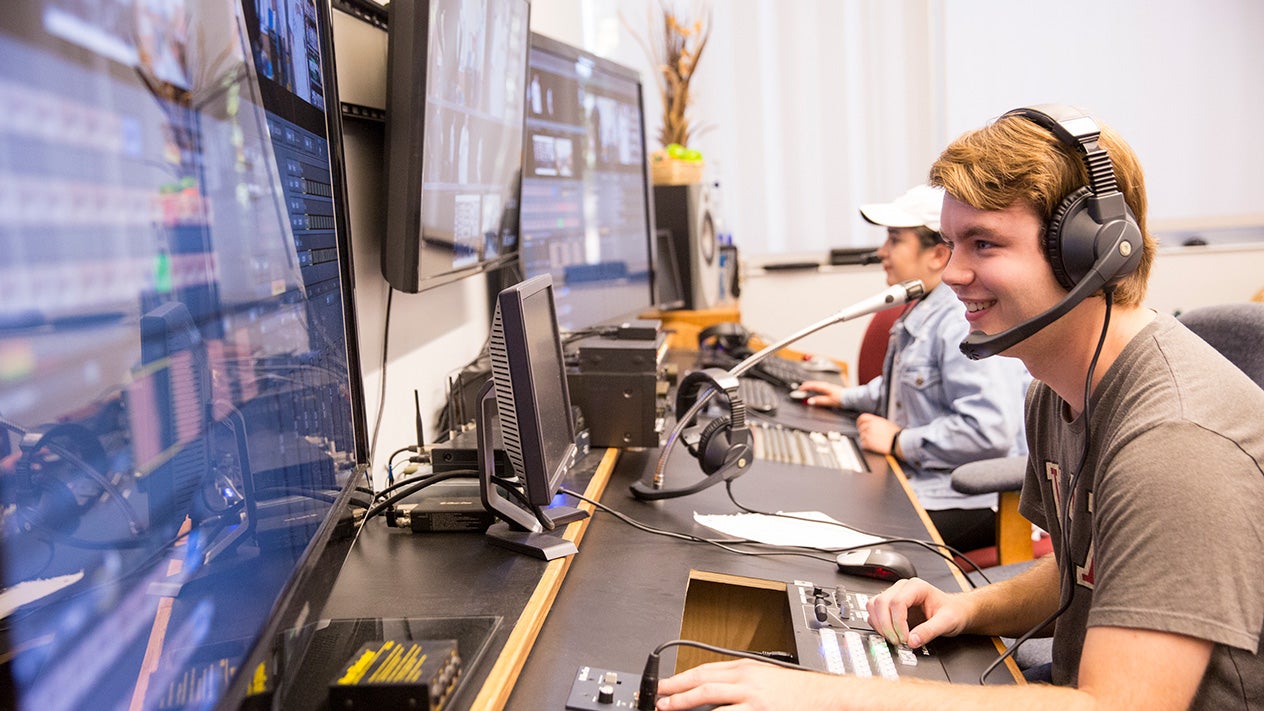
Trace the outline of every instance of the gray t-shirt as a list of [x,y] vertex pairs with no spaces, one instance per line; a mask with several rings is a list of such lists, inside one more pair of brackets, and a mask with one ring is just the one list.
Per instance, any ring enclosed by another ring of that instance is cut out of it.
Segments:
[[1072,422],[1064,400],[1040,382],[1029,391],[1026,426],[1031,455],[1019,510],[1050,533],[1065,576],[1067,559],[1060,540],[1062,503],[1074,480],[1070,530],[1074,600],[1057,622],[1054,638],[1054,683],[1075,685],[1086,628],[1090,626],[1111,626],[1172,632],[1214,642],[1213,656],[1193,707],[1203,709],[1264,708],[1264,658],[1256,655],[1264,625],[1264,390],[1169,315],[1160,315],[1127,345],[1096,388],[1091,401],[1091,446],[1078,477],[1085,439],[1083,414]]

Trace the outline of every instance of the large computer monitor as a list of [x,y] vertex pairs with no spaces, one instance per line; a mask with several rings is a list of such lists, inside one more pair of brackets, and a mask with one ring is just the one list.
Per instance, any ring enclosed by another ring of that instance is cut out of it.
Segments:
[[[487,531],[493,542],[546,559],[575,552],[574,545],[548,533],[559,524],[584,518],[587,512],[564,506],[550,506],[559,493],[563,479],[576,461],[578,450],[550,276],[546,274],[532,278],[499,292],[489,342],[492,378],[482,392],[477,421],[479,436],[478,455],[484,505],[504,521]],[[513,469],[514,481],[497,478],[494,469],[494,416],[499,426],[506,458]],[[517,495],[503,493],[504,489],[514,489]]]
[[532,34],[528,68],[525,154],[522,187],[520,261],[524,278],[549,273],[553,278],[560,326],[567,331],[577,331],[635,316],[654,306],[654,238],[640,77],[635,71],[539,34]]
[[277,689],[269,649],[297,611],[322,599],[307,584],[367,459],[356,355],[328,3],[309,0],[202,2],[14,0],[0,16],[0,330],[0,707],[21,709],[237,707],[261,670],[267,692]]
[[529,0],[396,0],[390,4],[386,143],[387,221],[382,253],[382,272],[393,287],[406,292],[417,292],[499,265],[510,259],[517,244],[517,223],[523,132],[524,82],[528,40]]

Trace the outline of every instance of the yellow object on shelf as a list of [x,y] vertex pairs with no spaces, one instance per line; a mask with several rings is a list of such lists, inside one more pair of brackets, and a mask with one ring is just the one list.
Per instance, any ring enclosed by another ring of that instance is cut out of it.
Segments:
[[675,158],[660,150],[651,153],[651,175],[652,183],[656,185],[679,185],[694,184],[702,182],[705,163],[700,160],[686,160]]

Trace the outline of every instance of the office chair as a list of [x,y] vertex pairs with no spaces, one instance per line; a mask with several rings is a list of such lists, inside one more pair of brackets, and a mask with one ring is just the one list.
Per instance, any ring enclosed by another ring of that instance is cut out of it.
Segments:
[[1264,303],[1254,302],[1220,304],[1197,308],[1178,315],[1178,320],[1223,355],[1259,385],[1264,388]]
[[[1025,456],[983,460],[963,465],[954,470],[952,480],[953,489],[966,494],[999,493],[997,557],[1000,566],[1030,560],[1033,556],[1030,524],[1017,513],[1018,495],[1024,478]],[[1245,302],[1214,305],[1197,308],[1179,315],[1178,319],[1188,328],[1202,338],[1264,388],[1264,303]]]
[[890,336],[890,329],[905,309],[904,305],[892,307],[875,313],[870,320],[863,335],[857,361],[856,384],[862,385],[881,375]]
[[1032,560],[1036,553],[1032,538],[1032,524],[1018,512],[1020,490],[1024,479],[1027,458],[1026,455],[979,460],[959,466],[952,472],[951,485],[954,490],[967,495],[998,493],[997,516],[997,533],[994,558],[990,553],[982,550],[966,552],[965,556],[981,567],[987,567],[988,563],[1003,566]]

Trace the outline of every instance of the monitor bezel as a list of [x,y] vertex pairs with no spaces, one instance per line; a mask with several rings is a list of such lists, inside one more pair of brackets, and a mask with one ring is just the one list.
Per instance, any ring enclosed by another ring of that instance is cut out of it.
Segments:
[[[371,466],[363,381],[361,377],[359,344],[354,293],[354,280],[342,120],[334,48],[332,6],[330,0],[314,0],[318,21],[318,33],[323,60],[321,66],[325,92],[325,117],[331,176],[334,186],[334,215],[346,343],[346,352],[355,442],[355,472],[342,487],[336,499],[296,563],[289,583],[283,587],[264,625],[218,703],[216,708],[243,708],[251,696],[258,696],[256,670],[263,670],[272,684],[262,695],[274,694],[283,700],[287,686],[295,682],[277,663],[287,632],[310,621],[309,617],[322,607],[335,583],[354,536],[335,539],[334,533],[351,515],[351,499],[361,477],[368,477]],[[251,62],[248,70],[262,88],[263,80]],[[255,0],[237,0],[242,9]]]

